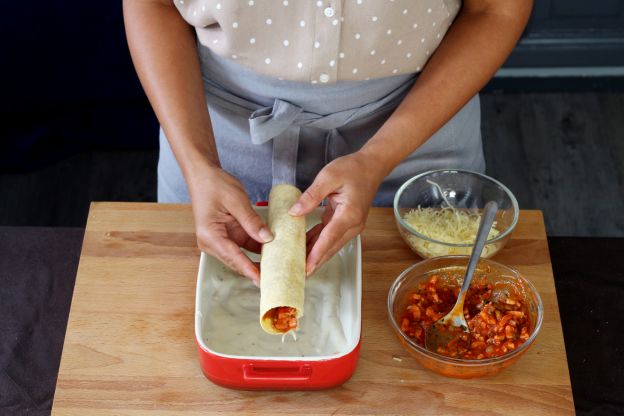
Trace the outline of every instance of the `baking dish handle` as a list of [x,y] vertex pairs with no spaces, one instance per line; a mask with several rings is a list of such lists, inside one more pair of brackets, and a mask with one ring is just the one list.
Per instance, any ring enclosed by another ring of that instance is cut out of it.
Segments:
[[312,368],[309,364],[281,366],[267,365],[267,366],[248,363],[243,365],[243,376],[245,380],[252,381],[303,381],[310,380],[312,373]]

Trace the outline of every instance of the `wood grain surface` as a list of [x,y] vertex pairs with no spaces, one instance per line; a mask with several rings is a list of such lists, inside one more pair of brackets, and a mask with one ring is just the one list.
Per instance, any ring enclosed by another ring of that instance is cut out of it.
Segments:
[[540,211],[523,211],[512,239],[495,260],[516,268],[533,282],[540,292],[545,308],[545,317],[541,332],[534,345],[514,366],[491,378],[468,380],[447,379],[423,369],[402,348],[388,326],[385,306],[388,288],[399,272],[420,259],[408,249],[397,232],[391,209],[372,208],[363,237],[363,319],[361,357],[354,377],[339,388],[313,392],[256,392],[231,390],[216,386],[204,377],[199,366],[194,336],[194,302],[199,253],[196,247],[190,206],[140,203],[93,203],[90,211],[72,303],[52,412],[53,415],[161,415],[260,414],[303,414],[538,415],[573,415],[574,409],[558,308],[542,215]]

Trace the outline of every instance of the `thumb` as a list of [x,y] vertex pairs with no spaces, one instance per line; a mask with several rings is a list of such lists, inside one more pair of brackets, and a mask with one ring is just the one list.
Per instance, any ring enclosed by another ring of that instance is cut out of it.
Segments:
[[243,203],[234,206],[231,213],[248,235],[258,242],[263,243],[269,242],[273,239],[273,235],[260,216],[253,209],[248,203]]
[[324,198],[334,191],[334,187],[330,178],[321,172],[317,176],[314,181],[307,190],[303,193],[295,204],[289,209],[289,214],[295,216],[300,216],[307,215],[320,205]]

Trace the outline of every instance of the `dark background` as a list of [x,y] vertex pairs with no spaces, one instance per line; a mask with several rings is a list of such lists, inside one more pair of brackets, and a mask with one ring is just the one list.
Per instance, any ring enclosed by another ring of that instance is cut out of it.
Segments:
[[[131,63],[125,39],[120,1],[89,2],[61,1],[56,2],[4,0],[0,3],[0,120],[0,225],[84,226],[90,200],[155,200],[155,165],[157,161],[157,122],[143,93]],[[624,236],[624,169],[621,162],[624,158],[622,110],[624,106],[624,0],[536,0],[533,15],[524,36],[504,67],[482,94],[484,144],[488,166],[487,173],[503,181],[516,195],[522,208],[536,208],[544,210],[549,236]]]
[[[1,0],[0,5],[0,415],[49,414],[81,240],[90,201],[156,201],[157,125],[132,67],[124,35],[120,1],[33,1]],[[488,174],[502,181],[514,192],[522,209],[535,208],[544,211],[577,412],[583,415],[624,415],[624,369],[621,342],[623,303],[616,300],[624,295],[624,269],[617,260],[624,250],[624,4],[624,0],[535,0],[534,13],[524,36],[504,67],[482,92],[482,127]]]

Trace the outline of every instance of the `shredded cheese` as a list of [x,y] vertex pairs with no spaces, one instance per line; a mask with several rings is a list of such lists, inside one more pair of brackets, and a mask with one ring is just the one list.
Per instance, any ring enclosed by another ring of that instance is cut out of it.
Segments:
[[295,342],[296,340],[297,342],[297,338],[296,333],[293,329],[282,334],[282,338],[281,339],[282,345],[285,341],[285,337],[289,334],[291,334]]
[[[407,223],[420,233],[434,240],[452,244],[474,244],[480,221],[480,214],[456,209],[452,206],[439,208],[423,208],[419,206],[405,214],[404,218]],[[472,246],[462,247],[454,247],[430,242],[413,235],[408,235],[407,238],[411,246],[418,252],[427,257],[433,257],[445,255],[469,255],[472,250]],[[495,253],[498,248],[493,244],[487,244],[482,253],[482,257],[489,257]],[[488,235],[488,240],[493,239],[501,233],[496,229],[496,220]]]

